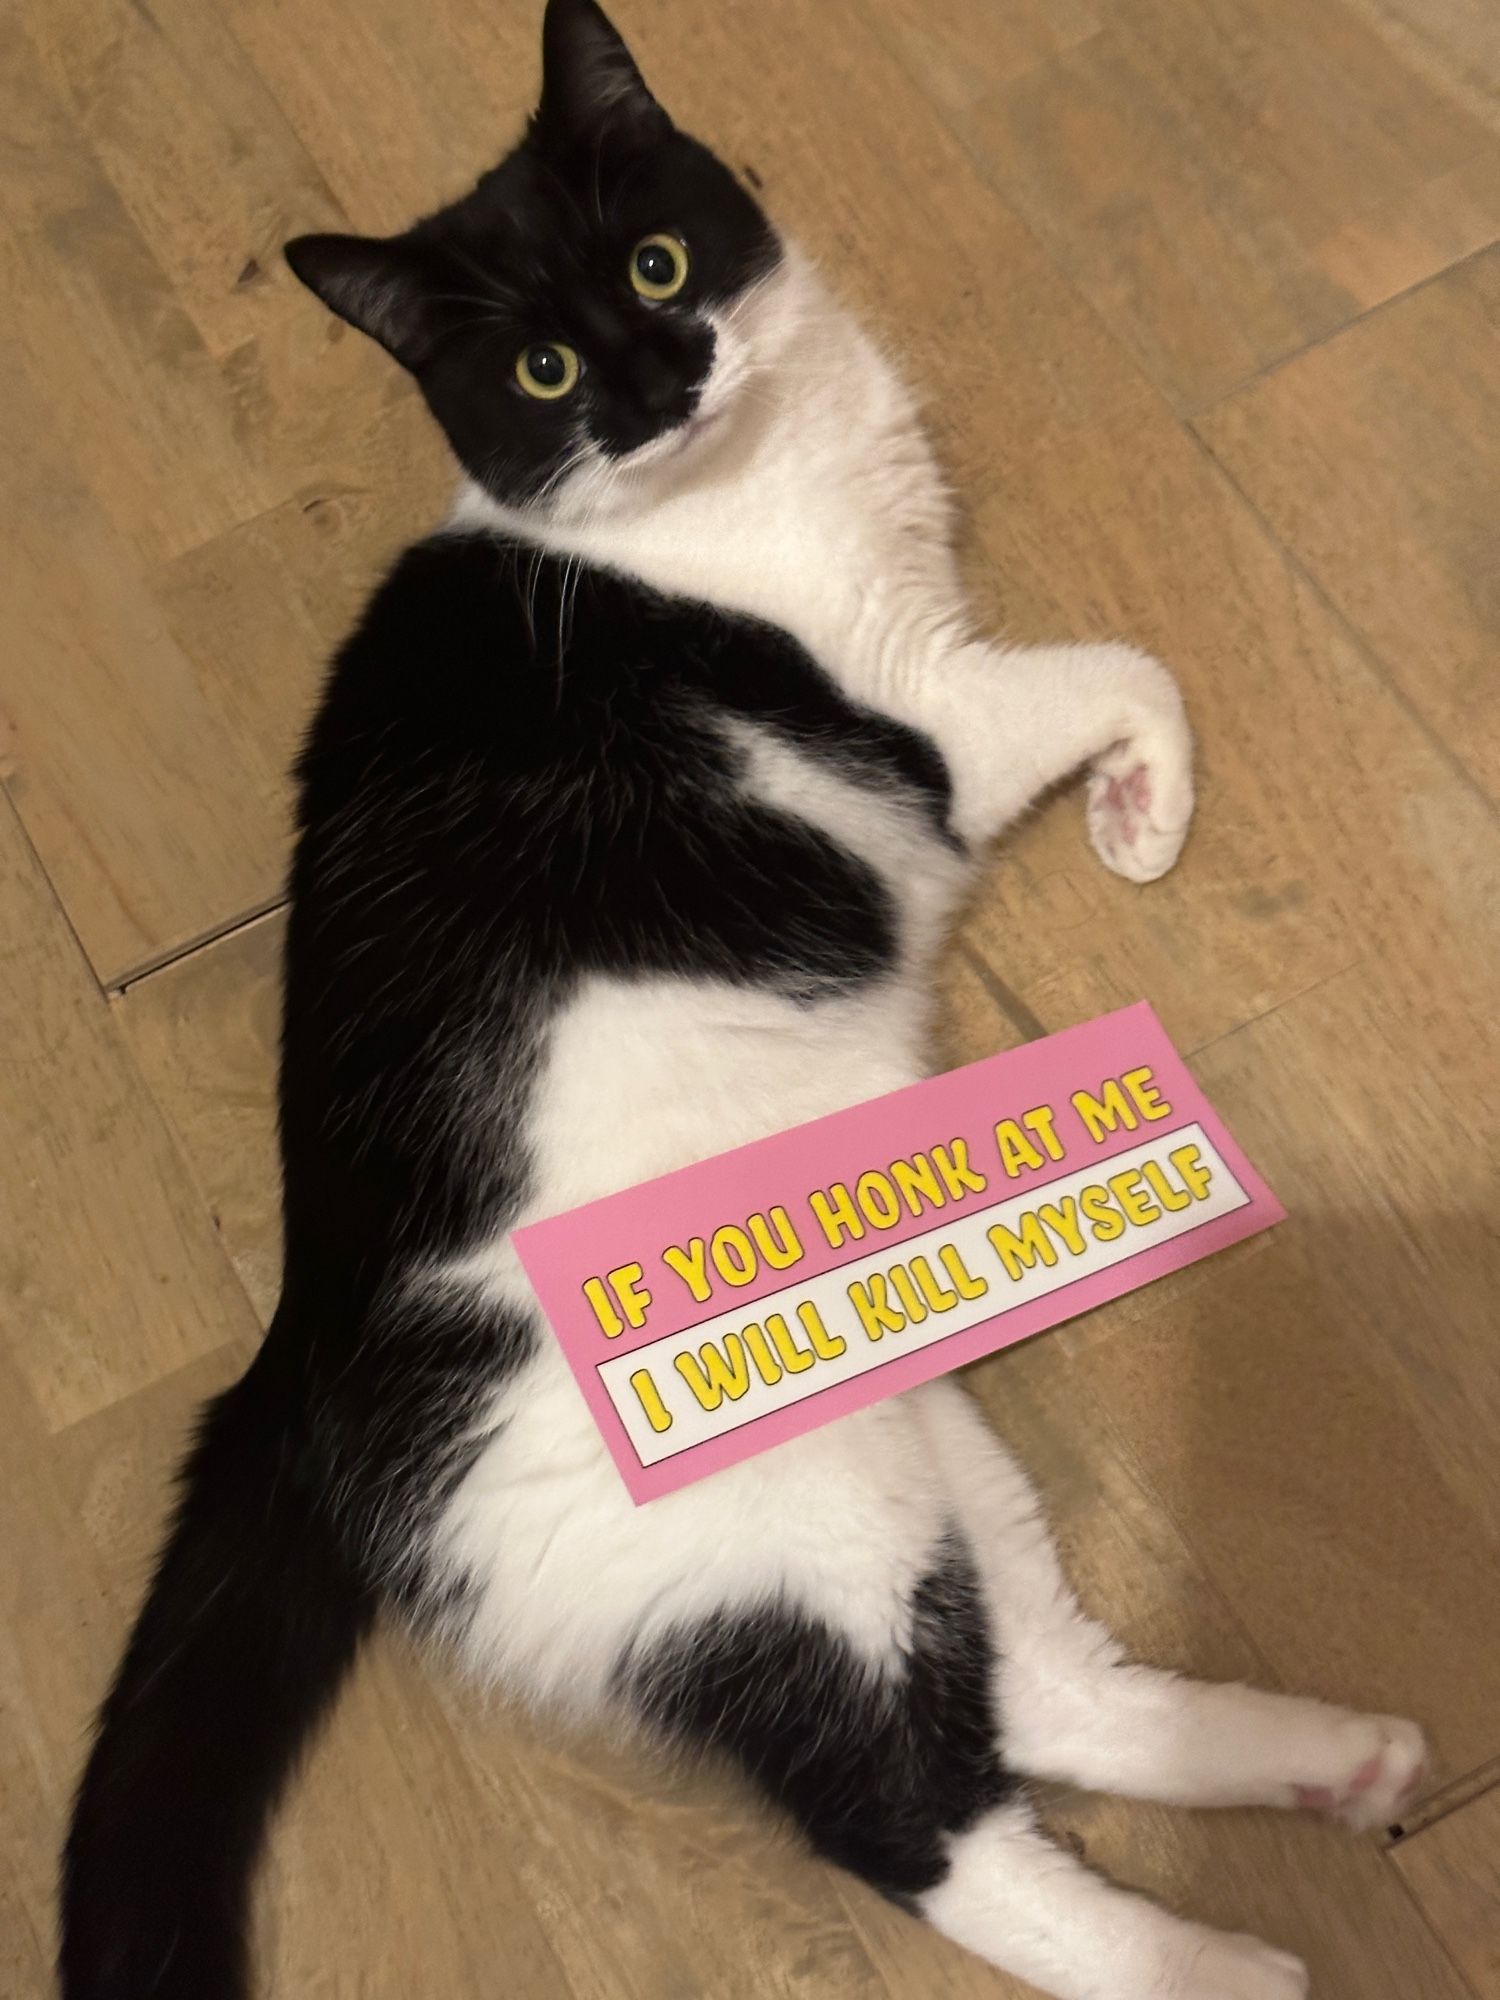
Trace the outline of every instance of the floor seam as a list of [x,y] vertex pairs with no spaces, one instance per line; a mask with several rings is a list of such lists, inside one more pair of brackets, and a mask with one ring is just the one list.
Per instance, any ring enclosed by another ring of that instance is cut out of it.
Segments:
[[1045,1025],[1012,988],[994,970],[984,955],[965,938],[959,937],[958,953],[984,987],[991,998],[1027,1041],[1044,1039],[1049,1032]]
[[1324,334],[1316,335],[1288,353],[1268,361],[1222,393],[1200,403],[1181,405],[1177,411],[1186,427],[1193,428],[1199,420],[1250,391],[1305,356],[1331,345],[1345,334],[1473,264],[1500,251],[1500,235],[1402,289],[1360,310]]
[[1449,1782],[1420,1802],[1415,1810],[1404,1818],[1390,1845],[1394,1848],[1418,1838],[1434,1827],[1500,1788],[1500,1756],[1487,1760]]
[[280,890],[275,896],[219,925],[167,949],[160,954],[129,968],[101,985],[108,998],[122,997],[133,986],[211,947],[227,940],[287,906],[289,899],[285,890]]
[[50,868],[35,840],[7,780],[0,778],[0,797],[4,798],[14,824],[25,847],[36,867],[47,893],[72,941],[88,977],[102,998],[109,998],[109,989],[97,971]]
[[1296,992],[1285,995],[1261,1011],[1251,1015],[1203,1041],[1181,1051],[1185,1060],[1194,1061],[1242,1033],[1272,1018],[1284,1010],[1361,967],[1366,961],[1360,956],[1346,965],[1324,974]]
[[[1473,2000],[1484,2000],[1454,1955],[1443,1932],[1430,1920],[1420,1899],[1400,1868],[1391,1863],[1389,1872],[1394,1875],[1399,1893],[1403,1896],[1424,1933],[1436,1949],[1442,1961],[1449,1965],[1461,1990]],[[1387,1858],[1394,1853],[1394,1848],[1387,1847]]]

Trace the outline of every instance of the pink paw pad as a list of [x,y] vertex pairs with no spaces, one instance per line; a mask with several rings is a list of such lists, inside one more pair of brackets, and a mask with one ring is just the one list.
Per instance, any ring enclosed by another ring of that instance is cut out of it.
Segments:
[[1409,1724],[1390,1722],[1391,1738],[1381,1749],[1368,1757],[1338,1786],[1296,1784],[1292,1789],[1297,1804],[1303,1808],[1335,1814],[1361,1830],[1390,1823],[1419,1791],[1430,1769],[1419,1733]]
[[1356,1772],[1342,1792],[1319,1786],[1295,1786],[1298,1804],[1307,1809],[1327,1811],[1341,1809],[1371,1789],[1382,1775],[1384,1764],[1383,1753],[1376,1753]]
[[1174,864],[1185,838],[1192,805],[1191,776],[1186,741],[1155,743],[1147,753],[1146,746],[1122,740],[1112,746],[1091,774],[1088,797],[1089,834],[1096,852],[1112,871],[1138,884],[1156,880]]
[[1104,799],[1108,808],[1116,817],[1118,837],[1127,845],[1135,845],[1140,829],[1140,822],[1134,815],[1149,815],[1152,793],[1150,774],[1146,766],[1140,765],[1123,778],[1108,778]]

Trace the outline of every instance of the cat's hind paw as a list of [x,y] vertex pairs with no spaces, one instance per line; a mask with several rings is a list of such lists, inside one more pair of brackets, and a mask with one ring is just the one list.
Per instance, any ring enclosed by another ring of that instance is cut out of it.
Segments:
[[1351,1716],[1344,1729],[1348,1739],[1347,1769],[1332,1783],[1295,1785],[1296,1803],[1304,1808],[1326,1812],[1363,1833],[1392,1825],[1416,1794],[1430,1767],[1424,1736],[1416,1724],[1393,1716]]
[[1168,722],[1115,745],[1092,766],[1087,785],[1087,822],[1092,846],[1107,867],[1128,880],[1144,884],[1158,879],[1174,865],[1186,838],[1193,811],[1191,744],[1185,721],[1174,726]]
[[1163,2000],[1305,2000],[1309,1990],[1307,1970],[1298,1958],[1248,1935],[1214,1932],[1192,1925],[1197,1941],[1183,1964],[1171,1971],[1156,1990]]

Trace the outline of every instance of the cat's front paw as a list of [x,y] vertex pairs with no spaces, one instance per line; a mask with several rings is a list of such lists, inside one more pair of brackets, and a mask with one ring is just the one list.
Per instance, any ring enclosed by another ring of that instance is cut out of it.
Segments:
[[1140,691],[1142,714],[1129,731],[1099,757],[1090,770],[1087,787],[1087,822],[1092,845],[1107,867],[1127,879],[1143,884],[1158,879],[1173,866],[1185,841],[1193,813],[1194,796],[1191,735],[1179,693],[1167,670],[1146,655],[1133,656],[1138,672],[1149,675]]

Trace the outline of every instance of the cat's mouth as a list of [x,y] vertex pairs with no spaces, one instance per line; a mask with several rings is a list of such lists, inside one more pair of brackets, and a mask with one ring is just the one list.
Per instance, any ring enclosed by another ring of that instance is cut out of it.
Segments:
[[703,398],[687,414],[634,451],[623,456],[619,462],[625,468],[635,471],[674,460],[722,423],[729,411],[729,401],[723,398]]

